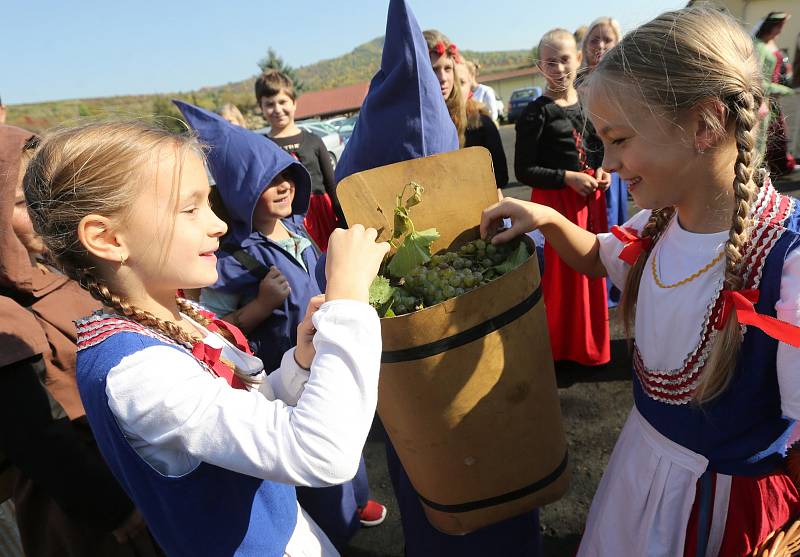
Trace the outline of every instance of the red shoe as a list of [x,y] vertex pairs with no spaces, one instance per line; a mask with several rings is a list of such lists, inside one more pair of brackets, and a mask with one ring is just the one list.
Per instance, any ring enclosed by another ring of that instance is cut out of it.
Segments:
[[357,511],[362,527],[371,527],[379,525],[384,521],[387,514],[387,510],[385,506],[373,500],[368,500],[367,504],[363,507],[358,508]]

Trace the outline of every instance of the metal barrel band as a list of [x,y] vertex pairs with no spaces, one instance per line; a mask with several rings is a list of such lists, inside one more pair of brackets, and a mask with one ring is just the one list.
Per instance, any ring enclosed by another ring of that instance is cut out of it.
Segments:
[[503,494],[485,499],[456,504],[444,504],[435,502],[426,498],[417,492],[417,495],[424,504],[430,508],[438,511],[450,513],[463,513],[482,509],[514,501],[525,497],[543,489],[556,481],[566,470],[568,463],[568,453],[565,452],[564,457],[556,469],[546,476],[522,488]]
[[427,358],[464,345],[479,339],[497,330],[519,318],[535,307],[541,298],[541,283],[526,299],[502,313],[466,330],[446,338],[412,348],[388,351],[383,351],[381,358],[381,363],[397,363]]

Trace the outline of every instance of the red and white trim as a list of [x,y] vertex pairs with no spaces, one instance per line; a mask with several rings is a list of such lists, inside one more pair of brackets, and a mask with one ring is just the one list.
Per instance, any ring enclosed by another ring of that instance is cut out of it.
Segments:
[[[709,354],[717,333],[714,327],[723,305],[721,297],[722,281],[706,310],[699,341],[693,351],[688,354],[681,368],[669,370],[656,370],[645,367],[639,348],[634,343],[633,360],[634,370],[642,388],[648,396],[663,403],[676,405],[689,403],[699,382],[701,372]],[[742,265],[745,289],[757,289],[760,283],[763,266],[771,250],[786,230],[784,224],[794,209],[795,199],[781,195],[775,190],[770,181],[766,180],[755,202],[751,213],[750,238],[744,249]]]

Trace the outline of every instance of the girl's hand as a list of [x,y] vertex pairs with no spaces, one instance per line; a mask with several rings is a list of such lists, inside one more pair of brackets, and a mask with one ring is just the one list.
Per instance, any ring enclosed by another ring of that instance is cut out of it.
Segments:
[[596,169],[595,176],[597,182],[598,188],[604,191],[608,190],[611,182],[611,173],[605,171],[603,168],[600,167]]
[[295,360],[299,366],[307,370],[310,369],[315,353],[315,349],[313,345],[313,337],[316,332],[312,320],[313,316],[325,301],[325,295],[321,294],[310,299],[304,319],[297,327],[297,343],[294,354]]
[[289,295],[291,290],[287,279],[276,266],[271,266],[269,271],[259,285],[258,293],[256,298],[262,307],[271,311],[278,307]]
[[595,178],[583,172],[565,171],[564,179],[565,185],[571,187],[574,191],[583,196],[591,195],[598,187],[598,183]]
[[[491,237],[491,243],[496,244],[506,242],[520,235],[538,228],[549,222],[549,215],[553,210],[549,207],[508,197],[484,210],[481,217],[480,232],[482,238]],[[512,227],[494,235],[501,225],[504,218],[511,218]]]
[[377,231],[372,228],[365,229],[362,225],[357,224],[346,230],[336,228],[330,237],[326,265],[326,275],[327,279],[326,300],[348,299],[367,302],[369,287],[377,274],[381,263],[389,249],[388,242],[376,243]]

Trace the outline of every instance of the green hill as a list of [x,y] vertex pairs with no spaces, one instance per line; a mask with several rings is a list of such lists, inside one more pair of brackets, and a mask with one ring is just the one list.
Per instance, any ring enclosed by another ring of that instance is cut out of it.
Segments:
[[[214,111],[227,102],[235,103],[242,110],[252,127],[260,127],[263,123],[253,97],[255,75],[241,81],[210,87],[204,87],[194,91],[163,94],[121,96],[11,105],[8,110],[8,123],[36,131],[40,131],[54,126],[75,124],[85,119],[108,118],[136,118],[161,117],[166,124],[179,128],[179,123],[171,118],[178,118],[179,114],[169,101],[173,98],[178,98]],[[298,78],[304,82],[307,92],[347,85],[369,80],[379,68],[384,39],[381,37],[358,46],[350,52],[338,57],[295,69]],[[476,59],[482,64],[484,73],[524,66],[530,64],[530,50],[480,52],[465,50],[461,52],[467,59]]]

